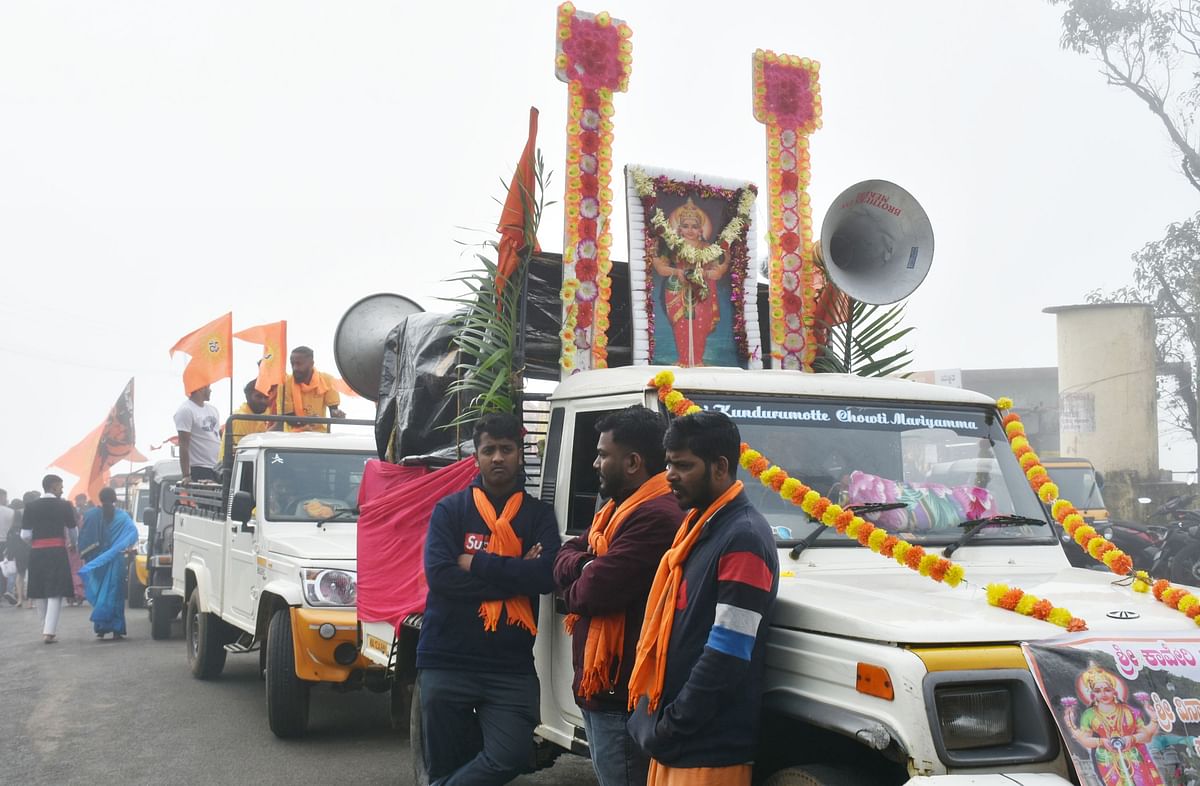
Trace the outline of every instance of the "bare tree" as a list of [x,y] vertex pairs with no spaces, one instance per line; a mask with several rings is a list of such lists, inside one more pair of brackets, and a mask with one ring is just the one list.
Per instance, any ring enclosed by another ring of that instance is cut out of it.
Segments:
[[1200,192],[1200,153],[1197,149],[1194,119],[1200,100],[1200,0],[1126,0],[1050,0],[1051,4],[1064,6],[1062,45],[1067,49],[1094,56],[1109,84],[1129,90],[1160,120],[1180,157],[1181,171],[1195,189]]

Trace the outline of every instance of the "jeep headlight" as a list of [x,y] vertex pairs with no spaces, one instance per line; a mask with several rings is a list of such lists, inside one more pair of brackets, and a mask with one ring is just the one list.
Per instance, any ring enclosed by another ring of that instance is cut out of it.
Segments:
[[332,569],[303,569],[301,575],[305,597],[310,606],[356,606],[356,572]]
[[1012,695],[1006,687],[982,686],[946,687],[935,690],[936,711],[943,742],[948,751],[1007,745],[1013,741],[1013,726]]

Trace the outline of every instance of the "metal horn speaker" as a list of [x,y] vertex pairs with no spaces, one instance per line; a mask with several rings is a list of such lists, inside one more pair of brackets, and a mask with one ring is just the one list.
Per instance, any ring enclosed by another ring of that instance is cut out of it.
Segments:
[[905,298],[921,284],[930,269],[934,250],[934,237],[928,216],[918,201],[902,187],[884,180],[867,180],[853,185],[838,196],[824,218],[820,238],[822,259],[828,278],[850,297],[868,304],[889,304]]
[[387,338],[392,329],[406,317],[424,311],[417,303],[403,296],[389,293],[378,293],[360,299],[343,314],[336,329],[334,339],[334,358],[341,377],[358,394],[371,401],[378,401],[380,378]]

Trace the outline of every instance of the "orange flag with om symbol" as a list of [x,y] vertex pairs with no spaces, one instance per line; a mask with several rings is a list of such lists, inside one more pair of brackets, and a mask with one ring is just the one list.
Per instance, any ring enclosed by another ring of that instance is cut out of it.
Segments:
[[190,359],[183,373],[184,391],[186,395],[212,382],[232,376],[232,313],[230,312],[179,339],[169,352],[172,357],[179,351],[189,355]]
[[282,321],[255,326],[235,333],[234,337],[250,343],[260,344],[264,349],[258,365],[258,374],[255,389],[264,395],[269,395],[272,386],[277,386],[281,390],[287,375],[286,367],[287,357],[287,320]]
[[99,492],[109,481],[111,467],[121,460],[140,462],[147,459],[135,448],[134,404],[134,380],[130,379],[105,420],[78,443],[53,462],[52,466],[59,467],[77,476],[79,480],[70,493],[71,497],[83,492],[93,501],[97,501]]

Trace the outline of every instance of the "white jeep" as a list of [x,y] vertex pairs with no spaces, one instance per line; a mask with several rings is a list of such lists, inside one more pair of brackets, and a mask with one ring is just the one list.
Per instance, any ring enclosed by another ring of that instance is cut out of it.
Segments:
[[[988,605],[985,587],[992,582],[1011,584],[1068,608],[1101,637],[1189,629],[1191,621],[1145,594],[1134,595],[1108,572],[1071,568],[1060,544],[1060,530],[1034,494],[1010,449],[994,401],[979,393],[900,380],[715,368],[677,370],[675,387],[707,409],[725,412],[738,424],[743,440],[801,481],[843,505],[858,505],[863,518],[935,553],[948,552],[965,570],[965,581],[956,588],[936,582],[822,525],[739,469],[749,497],[776,533],[782,576],[772,617],[755,782],[820,785],[967,784],[994,786],[1068,784],[1073,776],[1056,727],[1035,685],[1018,643],[1049,639],[1065,633],[1064,628]],[[632,403],[662,408],[647,380],[659,369],[643,367],[582,372],[561,383],[552,394],[539,494],[555,508],[564,540],[586,531],[597,508],[599,482],[593,467],[598,419]],[[584,724],[572,693],[571,641],[562,629],[564,606],[549,596],[542,599],[535,657],[542,688],[538,763],[545,763],[562,751],[588,754]],[[382,665],[393,664],[398,681],[409,680],[420,617],[412,615],[393,643],[390,626],[363,622],[363,651]],[[417,783],[423,780],[418,701],[413,701],[411,735]],[[974,519],[1002,516],[985,529],[963,524]]]
[[224,484],[187,483],[179,486],[173,524],[172,587],[164,593],[183,605],[187,657],[194,677],[211,680],[221,673],[228,653],[259,652],[259,669],[265,677],[268,722],[277,737],[300,737],[306,730],[310,689],[319,683],[386,690],[385,672],[359,656],[356,638],[356,528],[358,491],[366,461],[376,456],[373,437],[349,434],[265,432],[241,438]]

